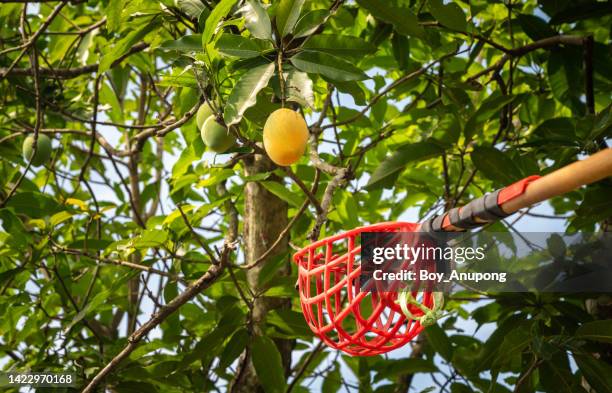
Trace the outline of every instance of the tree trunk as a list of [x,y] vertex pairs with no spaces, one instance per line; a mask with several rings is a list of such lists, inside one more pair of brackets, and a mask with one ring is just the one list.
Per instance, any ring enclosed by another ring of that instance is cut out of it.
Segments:
[[[288,223],[288,204],[265,189],[261,184],[254,182],[248,182],[245,188],[244,221],[244,238],[246,263],[251,263],[257,260],[276,240]],[[292,305],[289,299],[284,299],[265,297],[258,297],[254,300],[250,320],[250,329],[253,336],[262,334],[266,316],[271,310],[281,308],[288,308]],[[262,391],[251,360],[250,350],[248,348],[241,357],[235,379],[229,391],[236,392],[253,392]],[[280,255],[286,253],[288,248],[288,239],[286,236],[275,248],[268,258],[253,268],[247,271],[247,281],[253,293],[259,293],[263,289],[259,284],[259,276],[264,266],[272,261]],[[274,166],[268,158],[260,155],[245,160],[245,171],[247,176],[251,176],[261,173],[273,171]],[[287,375],[291,365],[291,354],[294,344],[294,340],[283,340],[279,339],[275,342],[281,356]],[[289,260],[279,268],[277,274],[283,276],[289,275],[290,271]],[[283,182],[280,178],[272,176],[269,180]]]

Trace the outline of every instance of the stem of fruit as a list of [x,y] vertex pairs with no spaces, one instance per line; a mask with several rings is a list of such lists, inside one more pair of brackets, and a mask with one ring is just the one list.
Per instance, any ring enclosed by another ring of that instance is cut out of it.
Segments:
[[284,109],[285,105],[285,99],[286,101],[285,92],[285,88],[286,90],[285,83],[282,65],[283,50],[284,49],[280,48],[279,49],[277,57],[277,64],[280,87],[281,101],[281,105]]

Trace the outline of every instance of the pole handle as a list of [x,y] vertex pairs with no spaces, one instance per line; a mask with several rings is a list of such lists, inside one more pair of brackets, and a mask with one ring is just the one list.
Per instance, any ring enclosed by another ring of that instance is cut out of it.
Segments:
[[612,175],[612,148],[608,148],[598,152],[591,156],[581,161],[577,161],[529,183],[523,193],[507,201],[500,205],[501,209],[506,213],[511,214],[521,209],[556,196],[562,195],[583,186],[596,182]]
[[612,175],[612,148],[607,148],[583,160],[574,162],[543,177],[531,176],[502,189],[496,191],[474,200],[462,207],[452,209],[439,216],[433,217],[422,224],[421,230],[427,232],[458,231],[479,227],[489,222],[500,220],[521,209],[556,196],[562,195],[578,188],[598,181]]

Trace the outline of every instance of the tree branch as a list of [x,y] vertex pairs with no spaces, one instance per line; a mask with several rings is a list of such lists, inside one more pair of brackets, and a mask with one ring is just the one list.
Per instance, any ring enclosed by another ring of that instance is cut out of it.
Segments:
[[338,168],[336,174],[328,184],[325,190],[321,203],[322,213],[318,214],[315,221],[315,225],[307,237],[312,241],[317,240],[320,234],[320,231],[327,218],[335,189],[339,187],[349,180],[350,176],[350,171],[346,168]]
[[436,64],[444,60],[457,54],[457,50],[445,55],[415,71],[412,72],[396,80],[377,94],[373,96],[369,103],[357,114],[345,120],[326,125],[321,127],[322,130],[333,127],[349,124],[357,120],[361,117],[364,116],[367,111],[383,97],[391,91],[402,84],[410,80],[423,74]]
[[[22,45],[0,51],[0,56],[14,51],[21,50],[21,51],[8,68],[4,70],[0,69],[0,81],[6,77],[17,64],[28,50],[28,48],[34,44],[41,33],[44,32],[61,10],[67,3],[64,1],[57,5],[35,33],[26,41]],[[39,74],[37,65],[32,64],[32,77],[36,72],[37,76]],[[24,13],[27,6],[27,1],[24,5]]]
[[184,114],[182,118],[178,120],[173,123],[168,125],[161,129],[156,128],[152,128],[144,130],[137,134],[132,138],[135,142],[127,155],[132,155],[137,153],[141,151],[144,144],[149,137],[155,136],[162,137],[178,128],[189,121],[195,114],[200,106],[200,102],[196,103],[189,111]]
[[[4,207],[12,197],[18,189],[30,168],[38,150],[38,145],[39,131],[43,124],[40,83],[38,75],[38,53],[35,47],[34,47],[30,56],[31,67],[34,71],[35,102],[35,121],[33,142],[31,155],[28,161],[25,169],[15,184],[11,188],[7,196],[0,204],[0,208]],[[24,15],[27,5],[27,3],[24,7]],[[24,21],[22,18],[22,25]]]
[[588,37],[569,35],[558,35],[536,41],[521,47],[509,49],[509,48],[501,49],[504,51],[504,55],[496,63],[489,67],[468,78],[467,81],[473,81],[484,75],[486,75],[494,71],[501,69],[508,60],[515,57],[519,57],[538,49],[542,49],[561,44],[570,45],[583,45],[588,38]]
[[192,299],[215,282],[219,277],[223,271],[226,263],[233,248],[234,247],[227,242],[224,247],[220,261],[221,263],[211,265],[207,272],[199,278],[179,295],[163,307],[138,329],[131,334],[128,338],[128,344],[102,369],[95,376],[83,390],[82,393],[90,393],[94,392],[96,388],[104,379],[110,373],[126,358],[135,350],[141,340],[148,335],[149,332],[158,326],[168,317],[179,309],[183,305]]
[[[98,71],[99,64],[94,64],[85,66],[70,68],[58,69],[44,68],[40,68],[40,76],[58,79],[71,79],[82,75],[94,73]],[[33,68],[9,68],[0,68],[0,80],[8,75],[15,76],[33,76]],[[141,52],[150,46],[145,43],[140,43],[135,45],[111,64],[110,68],[114,68],[131,55]]]
[[91,259],[104,263],[109,264],[127,267],[129,268],[152,273],[162,276],[177,280],[183,282],[184,280],[175,275],[153,268],[149,266],[138,264],[132,262],[101,257],[84,252],[77,249],[66,248],[54,243],[54,252],[72,255],[82,256]]

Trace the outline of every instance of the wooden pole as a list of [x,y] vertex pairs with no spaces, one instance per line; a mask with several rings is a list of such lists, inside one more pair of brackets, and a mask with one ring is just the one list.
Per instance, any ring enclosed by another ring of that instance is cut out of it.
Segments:
[[523,194],[502,204],[501,207],[506,213],[513,213],[520,209],[548,199],[557,196],[570,192],[582,186],[596,182],[612,175],[612,148],[607,148],[583,160],[575,162],[538,179],[529,184]]

